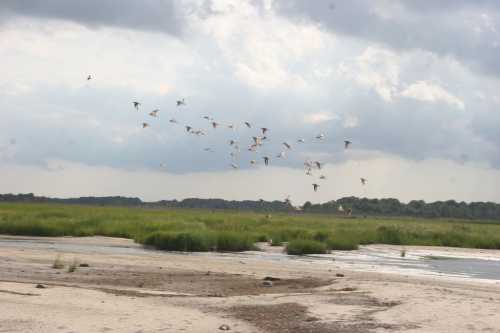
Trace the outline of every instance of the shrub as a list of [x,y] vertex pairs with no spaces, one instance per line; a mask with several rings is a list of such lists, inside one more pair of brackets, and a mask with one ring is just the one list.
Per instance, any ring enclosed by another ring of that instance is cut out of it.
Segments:
[[313,240],[297,239],[299,240],[293,240],[288,243],[286,249],[287,254],[293,255],[314,254],[322,254],[327,253],[327,249],[326,244]]
[[146,235],[142,241],[144,245],[149,245],[161,250],[176,251],[208,251],[214,248],[214,241],[212,236],[208,232],[198,233],[193,232],[189,233],[179,233],[159,231]]
[[356,250],[359,248],[359,244],[355,241],[350,239],[336,238],[329,238],[326,242],[327,246],[329,250]]
[[402,239],[400,230],[396,227],[394,226],[381,226],[377,228],[377,241],[384,244],[389,244],[398,245],[402,244]]
[[254,249],[253,241],[247,234],[243,234],[234,232],[219,232],[216,236],[216,250],[223,252],[235,252],[249,250]]

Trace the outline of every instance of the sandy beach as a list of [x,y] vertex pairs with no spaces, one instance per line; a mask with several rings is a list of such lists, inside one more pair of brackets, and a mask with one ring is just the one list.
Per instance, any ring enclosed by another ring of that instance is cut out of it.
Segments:
[[[327,261],[323,264],[311,263],[304,260],[266,260],[238,255],[164,253],[156,251],[145,251],[131,240],[101,237],[75,238],[4,237],[0,238],[9,241],[0,247],[0,332],[205,332],[282,332],[500,332],[500,280],[484,282],[476,279],[452,279],[445,277],[357,270],[351,270],[341,262]],[[500,251],[406,247],[408,252],[441,253],[457,256],[470,255],[499,260]],[[373,246],[376,251],[399,251],[399,247]],[[57,257],[64,268],[52,268]],[[279,248],[264,248],[266,252],[279,252]],[[74,272],[67,271],[70,264],[77,266]]]

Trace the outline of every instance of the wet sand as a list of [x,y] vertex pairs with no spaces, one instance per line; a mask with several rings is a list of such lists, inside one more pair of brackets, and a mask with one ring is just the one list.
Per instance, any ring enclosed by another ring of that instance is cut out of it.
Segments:
[[[165,254],[154,251],[138,254],[131,250],[140,247],[129,240],[101,237],[79,238],[42,238],[43,243],[72,245],[62,252],[58,246],[38,247],[19,239],[38,240],[39,238],[7,237],[16,241],[0,249],[0,332],[222,332],[227,324],[232,332],[500,332],[500,281],[453,280],[437,276],[417,276],[348,270],[340,263],[311,264],[305,261],[271,261],[228,255],[193,255],[174,253]],[[437,249],[459,255],[470,251],[462,249]],[[483,255],[500,258],[499,251],[482,251]],[[65,267],[58,269],[51,267],[58,256]],[[411,251],[424,250],[432,254],[433,248],[415,248]],[[68,266],[77,263],[75,272],[68,272]],[[46,288],[35,288],[39,284]]]

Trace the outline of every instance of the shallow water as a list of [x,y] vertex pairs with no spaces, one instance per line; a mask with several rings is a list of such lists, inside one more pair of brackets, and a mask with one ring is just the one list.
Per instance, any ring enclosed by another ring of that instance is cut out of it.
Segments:
[[[266,252],[252,251],[240,253],[177,253],[185,255],[208,256],[231,259],[259,260],[279,262],[284,261],[297,261],[306,262],[311,264],[334,265],[347,269],[361,271],[395,273],[418,276],[436,276],[466,279],[478,279],[494,281],[500,281],[500,260],[474,258],[472,253],[469,257],[463,257],[463,252],[460,258],[451,257],[452,253],[445,255],[438,250],[432,253],[432,250],[407,252],[407,255],[403,258],[398,250],[366,246],[356,251],[337,251],[331,254],[325,255],[291,256],[278,252]],[[67,240],[59,241],[53,239],[33,238],[12,239],[6,238],[0,238],[0,249],[8,247],[50,250],[61,252],[67,252],[87,254],[132,255],[165,255],[166,252],[147,249],[135,243],[119,244],[109,244],[73,242]]]

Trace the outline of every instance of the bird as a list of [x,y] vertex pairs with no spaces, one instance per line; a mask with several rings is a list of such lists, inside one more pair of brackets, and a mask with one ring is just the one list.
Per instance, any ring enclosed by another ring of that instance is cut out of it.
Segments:
[[234,145],[237,143],[235,140],[231,139],[229,142],[229,145],[233,146]]
[[362,185],[366,185],[367,181],[368,180],[364,178],[360,178],[360,180],[362,184]]
[[192,128],[191,126],[185,126],[187,132],[191,132]]
[[192,133],[198,136],[199,136],[206,135],[204,134],[206,133],[201,130],[195,130],[197,131],[193,131]]
[[317,192],[317,191],[320,186],[320,185],[315,183],[313,184],[312,184],[314,191]]
[[326,180],[326,176],[325,175],[321,175],[319,178],[323,180]]
[[250,163],[252,165],[256,165],[257,162],[255,160],[251,160]]
[[262,129],[261,127],[262,134],[265,135],[268,130],[268,128],[263,127]]
[[347,140],[345,140],[344,143],[345,149],[348,149],[349,147],[352,143],[351,141]]
[[226,126],[230,129],[234,129],[234,125],[232,124],[230,124]]
[[286,155],[285,151],[280,152],[277,156],[277,158],[285,158],[286,156]]
[[254,137],[256,136],[252,137],[255,143],[255,145],[259,145],[258,146],[262,145],[261,138],[259,137]]
[[176,124],[179,122],[175,119],[173,118],[168,121],[171,123],[175,123]]
[[184,98],[180,99],[182,100],[177,100],[176,104],[178,107],[181,106],[186,105],[186,103]]
[[269,162],[269,157],[267,156],[265,156],[263,157],[265,165],[268,166]]
[[305,140],[301,138],[296,141],[299,143],[305,143]]
[[245,125],[249,128],[251,128],[252,127],[250,123],[248,122],[244,122]]
[[205,150],[203,151],[210,152],[214,152],[214,150],[212,148],[208,147],[203,149]]
[[233,163],[231,163],[232,168],[234,169],[238,169],[239,168],[237,164]]
[[258,148],[257,144],[253,144],[248,147],[248,151],[256,152],[257,150],[257,146]]
[[212,126],[215,130],[219,124],[216,122],[212,122]]
[[145,128],[150,126],[148,123],[144,122],[142,124],[142,128]]
[[92,79],[92,76],[90,75],[88,75],[87,80],[88,81]]
[[290,149],[288,150],[292,149],[291,145],[286,142],[281,143],[288,149]]
[[325,136],[325,135],[321,133],[317,135],[316,138],[316,139],[321,140],[323,140]]
[[139,106],[142,104],[140,102],[134,101],[133,104],[137,111],[138,109],[139,111]]
[[212,119],[208,116],[203,116],[203,118],[210,121]]
[[158,115],[159,109],[156,109],[152,111],[148,114],[153,117],[157,117]]
[[312,173],[312,169],[310,168],[309,167],[306,171],[306,175],[310,176],[314,175]]
[[318,169],[321,169],[322,167],[322,163],[318,161],[315,161],[314,163]]

